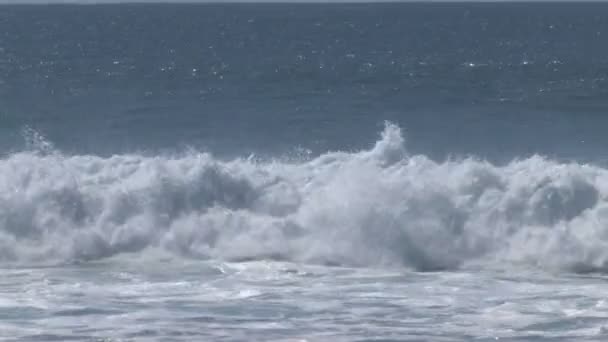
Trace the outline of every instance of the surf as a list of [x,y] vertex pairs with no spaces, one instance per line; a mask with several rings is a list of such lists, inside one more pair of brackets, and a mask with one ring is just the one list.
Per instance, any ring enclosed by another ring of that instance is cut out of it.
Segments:
[[352,152],[328,152],[314,158],[261,160],[253,158],[219,159],[210,154],[192,150],[178,155],[123,154],[106,157],[91,155],[69,155],[57,150],[40,135],[29,133],[31,140],[26,150],[0,158],[0,261],[4,263],[26,263],[88,261],[117,256],[144,255],[158,249],[177,258],[229,260],[281,260],[293,262],[361,267],[404,267],[417,270],[457,269],[470,265],[522,265],[547,269],[580,272],[607,270],[608,218],[608,170],[591,164],[563,163],[536,155],[499,166],[475,157],[437,162],[424,155],[409,155],[400,127],[387,121],[378,140],[369,149]]

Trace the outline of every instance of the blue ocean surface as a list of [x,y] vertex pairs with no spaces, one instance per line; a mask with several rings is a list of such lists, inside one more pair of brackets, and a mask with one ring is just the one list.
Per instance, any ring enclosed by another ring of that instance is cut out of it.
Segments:
[[608,337],[608,148],[608,3],[514,3],[234,4],[0,5],[0,341],[605,341]]

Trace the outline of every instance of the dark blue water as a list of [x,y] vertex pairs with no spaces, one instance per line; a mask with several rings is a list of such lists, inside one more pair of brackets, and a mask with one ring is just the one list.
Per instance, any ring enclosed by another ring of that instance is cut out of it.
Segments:
[[436,158],[467,153],[502,161],[535,153],[559,157],[591,160],[605,158],[608,87],[608,15],[608,5],[571,3],[535,4],[415,4],[304,5],[272,4],[208,5],[5,6],[0,13],[0,90],[3,149],[11,149],[23,142],[19,132],[26,125],[44,134],[65,152],[105,154],[129,151],[180,149],[187,145],[229,155],[286,153],[298,146],[320,153],[330,149],[367,148],[384,120],[391,120],[405,129],[409,148]]

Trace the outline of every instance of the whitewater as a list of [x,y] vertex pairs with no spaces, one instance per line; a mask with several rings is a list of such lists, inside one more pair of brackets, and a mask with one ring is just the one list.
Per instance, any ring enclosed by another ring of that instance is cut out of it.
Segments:
[[452,270],[473,265],[488,267],[510,267],[514,265],[551,270],[578,272],[607,271],[608,172],[601,167],[575,163],[561,163],[537,156],[498,165],[474,158],[458,159],[436,162],[422,155],[408,155],[400,128],[387,122],[380,139],[368,150],[349,152],[328,152],[314,158],[282,158],[261,161],[254,156],[223,161],[207,153],[191,151],[176,155],[116,155],[105,158],[89,155],[66,155],[52,149],[52,144],[31,132],[34,150],[11,154],[0,161],[0,227],[1,261],[10,263],[47,264],[96,260],[124,254],[147,255],[161,251],[180,258],[233,261],[265,259],[324,265],[376,267],[401,267],[422,271]]
[[64,154],[35,131],[25,130],[30,149],[5,156],[0,160],[0,255],[3,276],[0,282],[0,337],[6,340],[215,340],[346,341],[379,338],[404,341],[521,340],[603,340],[608,305],[601,293],[606,265],[608,171],[600,167],[575,163],[562,163],[538,156],[499,165],[475,158],[434,161],[423,155],[409,155],[400,127],[387,121],[378,141],[367,150],[325,153],[316,157],[289,156],[268,160],[252,157],[224,160],[192,149],[176,155],[123,154],[106,157]]

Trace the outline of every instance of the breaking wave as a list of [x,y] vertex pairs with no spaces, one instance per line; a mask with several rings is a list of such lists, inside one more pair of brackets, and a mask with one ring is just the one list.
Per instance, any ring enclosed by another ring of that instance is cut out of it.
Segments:
[[536,156],[500,166],[474,158],[436,162],[423,155],[408,155],[399,126],[387,123],[380,139],[371,149],[353,153],[329,152],[313,159],[294,161],[257,161],[252,158],[222,161],[209,154],[193,152],[171,156],[117,155],[105,158],[91,155],[65,155],[55,150],[37,134],[30,132],[30,146],[43,146],[0,158],[0,261],[29,263],[54,261],[95,260],[122,254],[160,250],[179,257],[228,260],[277,259],[298,262],[359,266],[408,267],[419,270],[454,269],[470,263],[495,264],[505,263],[579,272],[608,270],[608,171],[599,167],[574,163],[561,163]]

